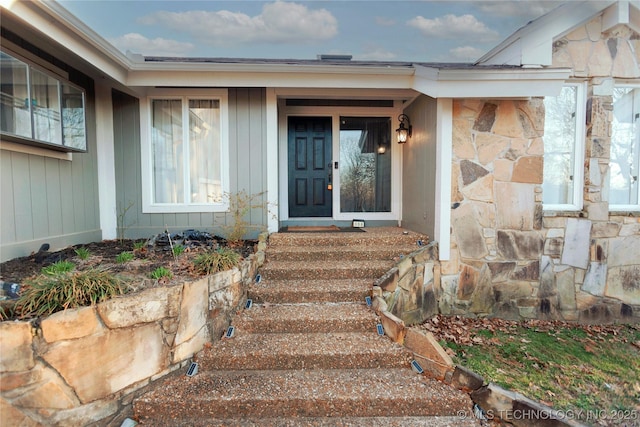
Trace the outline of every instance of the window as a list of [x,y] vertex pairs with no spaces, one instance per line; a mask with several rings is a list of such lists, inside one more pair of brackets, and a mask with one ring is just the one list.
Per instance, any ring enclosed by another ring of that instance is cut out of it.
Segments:
[[340,117],[340,204],[341,212],[353,213],[374,212],[391,212],[391,119],[387,117]]
[[223,195],[228,191],[228,147],[226,127],[227,115],[227,98],[226,91],[218,91],[196,96],[175,96],[173,91],[165,95],[151,96],[143,106],[142,117],[148,119],[148,124],[142,124],[147,131],[142,140],[143,204],[144,212],[210,212],[227,210]]
[[85,102],[85,92],[71,84],[40,70],[9,53],[0,51],[0,129],[3,135],[18,142],[22,142],[70,151],[86,151]]
[[584,84],[566,84],[557,97],[546,97],[544,101],[545,108],[544,145],[543,200],[544,210],[580,210],[582,206],[585,109]]
[[638,173],[640,165],[640,133],[638,127],[640,123],[640,87],[615,87],[613,95],[613,115],[608,187],[608,194],[610,210],[639,210],[639,198]]

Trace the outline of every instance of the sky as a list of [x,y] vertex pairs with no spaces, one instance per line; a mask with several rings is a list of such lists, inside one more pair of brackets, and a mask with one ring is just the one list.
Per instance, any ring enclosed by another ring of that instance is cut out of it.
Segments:
[[120,50],[149,56],[314,59],[321,54],[352,55],[354,60],[433,62],[473,62],[522,26],[561,4],[560,0],[460,1],[403,0],[248,1],[244,0],[227,1],[207,0],[192,1],[149,0],[58,0],[61,5]]

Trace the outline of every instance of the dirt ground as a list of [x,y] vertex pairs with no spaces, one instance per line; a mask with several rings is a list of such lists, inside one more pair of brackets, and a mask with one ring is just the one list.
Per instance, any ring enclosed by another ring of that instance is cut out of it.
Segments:
[[[174,276],[174,280],[194,276],[191,264],[191,260],[199,253],[210,248],[225,246],[227,241],[218,237],[214,237],[211,241],[198,245],[189,245],[181,255],[174,257],[169,246],[160,247],[156,246],[134,250],[135,240],[108,240],[86,244],[72,246],[55,252],[43,251],[34,252],[28,256],[10,260],[0,264],[0,277],[1,281],[21,284],[26,279],[40,273],[42,268],[57,261],[66,260],[73,262],[78,270],[92,267],[108,269],[114,273],[130,276],[138,276],[145,277],[156,268],[162,266],[170,269]],[[254,241],[247,241],[236,249],[245,257],[254,252]],[[134,253],[135,257],[132,261],[124,263],[116,263],[116,256],[125,251]],[[81,247],[86,248],[90,255],[86,260],[81,260],[76,254],[76,250]]]

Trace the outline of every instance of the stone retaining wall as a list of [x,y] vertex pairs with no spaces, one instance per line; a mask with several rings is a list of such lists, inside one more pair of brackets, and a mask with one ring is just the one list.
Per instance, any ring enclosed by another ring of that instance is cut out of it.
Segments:
[[236,311],[244,305],[247,290],[264,258],[267,236],[263,233],[258,244],[258,252],[250,256],[237,268],[178,285],[150,288],[134,294],[121,296],[93,306],[59,312],[40,320],[7,322],[0,323],[0,411],[3,426],[24,426],[47,425],[84,426],[118,413],[140,389],[178,369],[186,367],[193,355],[223,335]]

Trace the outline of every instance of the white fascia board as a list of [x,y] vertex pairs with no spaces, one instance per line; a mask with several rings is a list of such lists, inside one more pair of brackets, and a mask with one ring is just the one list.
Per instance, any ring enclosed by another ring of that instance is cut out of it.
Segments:
[[261,71],[229,70],[220,70],[213,67],[207,69],[195,70],[177,67],[172,70],[139,71],[131,70],[127,79],[127,85],[132,87],[161,86],[197,87],[206,86],[229,87],[271,87],[278,88],[293,87],[316,88],[352,88],[369,89],[373,88],[392,89],[407,89],[411,87],[412,75],[414,71],[411,67],[400,72],[391,69],[384,73],[374,73],[363,67],[354,67],[360,73],[353,71],[346,73],[340,69],[325,70],[307,67],[300,69],[293,68],[283,69],[276,69],[263,65]]
[[556,96],[560,91],[563,84],[570,75],[571,69],[498,69],[480,70],[476,69],[452,70],[437,70],[432,68],[416,66],[416,73],[413,84],[413,89],[434,98],[516,98],[540,96]]
[[29,26],[80,57],[111,78],[121,83],[125,83],[129,61],[123,54],[92,30],[55,2],[38,1],[15,1],[7,8],[1,7],[23,22],[25,26]]
[[[507,65],[503,58],[522,58],[527,46],[535,46],[540,44],[534,41],[561,37],[578,26],[583,24],[616,2],[616,0],[608,1],[580,1],[568,2],[551,11],[521,28],[476,61],[476,64],[495,65]],[[548,43],[547,49],[552,52],[552,43]],[[552,65],[549,63],[542,63],[536,65]],[[523,40],[525,43],[516,43],[517,40]],[[532,65],[530,64],[515,64],[510,65]],[[544,55],[544,57],[550,57],[550,55]]]

